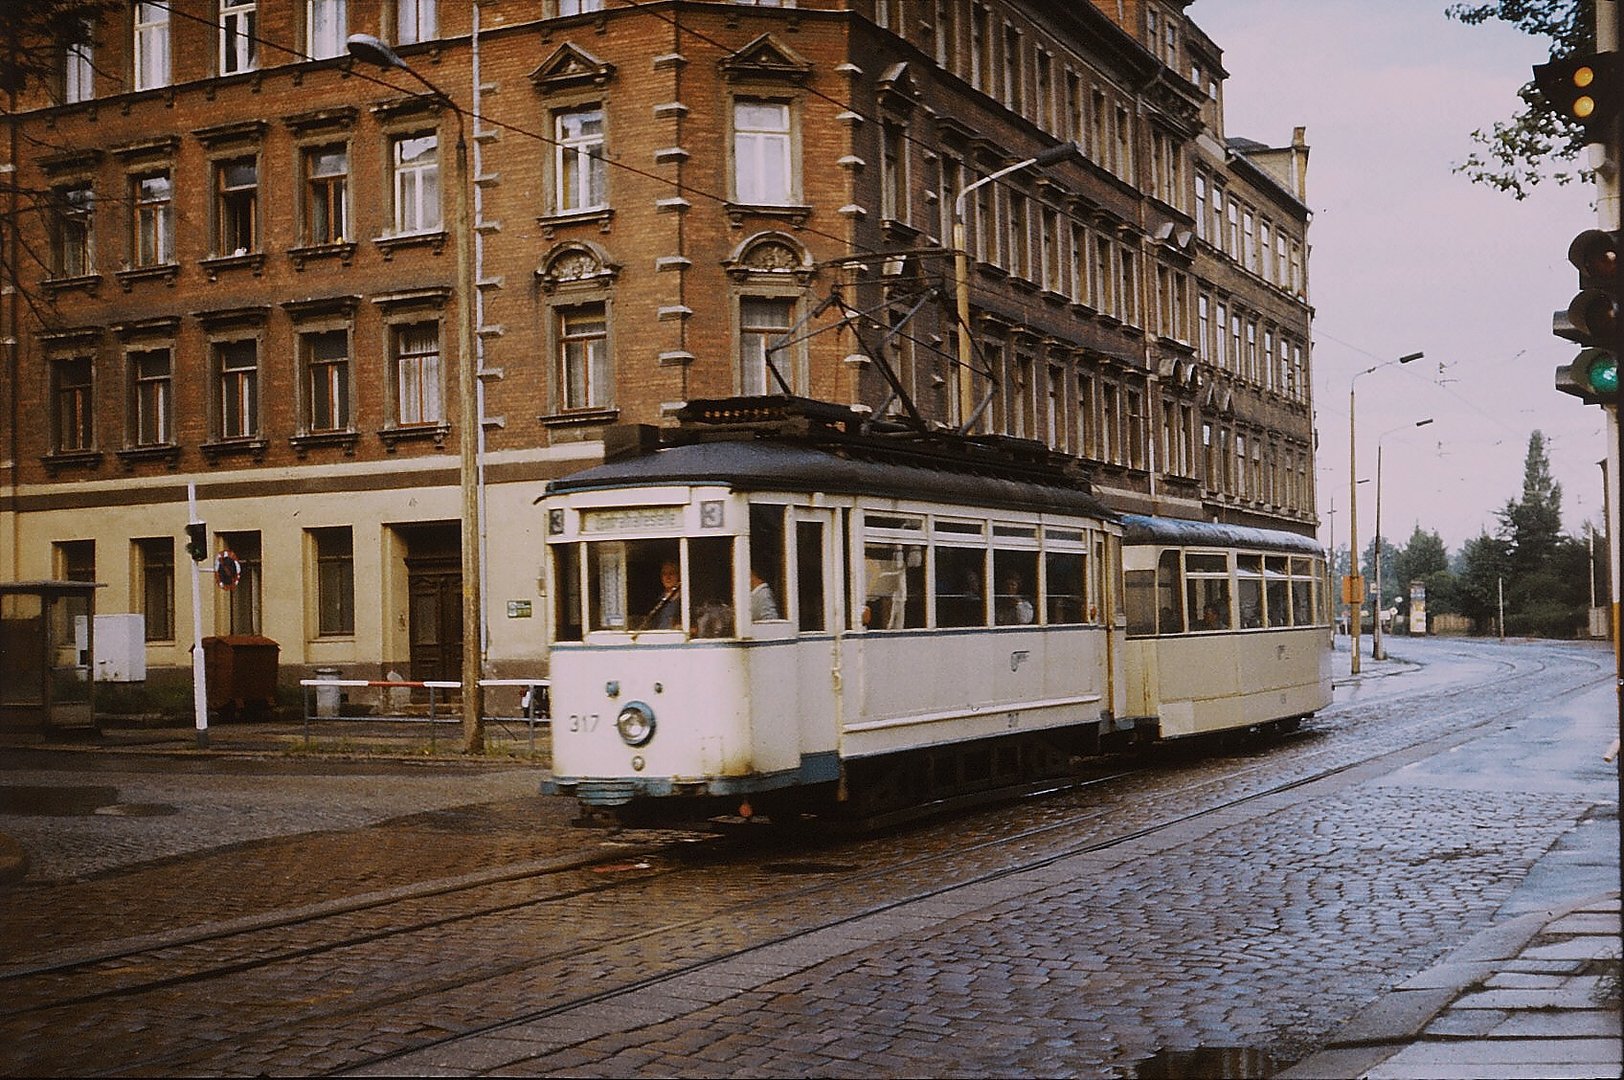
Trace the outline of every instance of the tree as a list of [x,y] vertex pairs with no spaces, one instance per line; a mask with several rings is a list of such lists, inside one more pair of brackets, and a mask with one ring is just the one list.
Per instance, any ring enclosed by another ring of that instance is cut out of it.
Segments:
[[1526,455],[1522,498],[1518,501],[1509,500],[1497,514],[1501,523],[1500,535],[1510,543],[1510,557],[1513,570],[1528,573],[1546,566],[1554,555],[1561,539],[1561,487],[1551,476],[1545,437],[1537,430],[1531,433]]
[[[61,51],[71,46],[91,44],[93,28],[100,17],[118,13],[119,5],[108,0],[6,0],[0,7],[0,38],[5,52],[0,57],[0,92],[23,95],[33,89],[50,88],[59,76]],[[39,48],[40,42],[52,42],[55,48]]]
[[1486,533],[1466,542],[1457,556],[1454,577],[1455,587],[1452,599],[1461,613],[1472,619],[1480,633],[1494,633],[1498,624],[1499,600],[1503,583],[1508,574],[1509,566],[1506,543]]
[[1453,603],[1453,576],[1449,568],[1448,552],[1438,532],[1425,532],[1417,522],[1408,541],[1395,560],[1394,582],[1399,592],[1397,602],[1400,610],[1407,618],[1409,611],[1409,585],[1420,581],[1425,587],[1428,613],[1452,613],[1458,610]]
[[[1480,147],[1455,167],[1475,183],[1484,183],[1521,201],[1542,178],[1563,184],[1588,177],[1588,170],[1579,164],[1585,139],[1578,125],[1550,110],[1530,80],[1518,90],[1522,105],[1509,120],[1497,122],[1489,129],[1474,131],[1471,138]],[[1472,26],[1495,20],[1506,22],[1525,32],[1550,39],[1552,57],[1592,51],[1596,41],[1591,0],[1496,0],[1492,2],[1455,3],[1446,8],[1446,16]]]
[[[115,0],[0,0],[0,110],[8,117],[43,103],[60,101],[65,56],[74,46],[94,46],[96,36],[126,17],[126,5]],[[36,278],[40,269],[49,267],[49,256],[23,239],[34,220],[51,216],[58,210],[57,195],[47,188],[27,185],[20,179],[22,171],[13,167],[0,176],[0,233],[8,236],[10,242],[0,245],[0,276],[48,327],[53,322],[48,308],[40,304],[37,291],[24,284]],[[8,154],[15,162],[46,155],[60,148],[40,141],[37,134],[20,135],[22,125],[12,124]]]

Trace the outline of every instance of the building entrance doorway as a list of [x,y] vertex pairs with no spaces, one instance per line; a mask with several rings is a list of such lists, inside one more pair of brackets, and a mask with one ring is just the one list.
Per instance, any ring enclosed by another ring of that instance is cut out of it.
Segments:
[[404,561],[407,575],[409,666],[408,678],[421,681],[460,680],[463,637],[462,612],[462,581],[458,529],[452,524],[401,529],[407,548]]

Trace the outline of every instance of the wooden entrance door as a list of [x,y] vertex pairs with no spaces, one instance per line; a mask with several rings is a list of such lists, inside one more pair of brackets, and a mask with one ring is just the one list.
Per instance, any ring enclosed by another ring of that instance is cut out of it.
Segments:
[[410,678],[414,680],[457,680],[461,677],[462,623],[462,578],[459,560],[444,558],[407,558],[409,601]]

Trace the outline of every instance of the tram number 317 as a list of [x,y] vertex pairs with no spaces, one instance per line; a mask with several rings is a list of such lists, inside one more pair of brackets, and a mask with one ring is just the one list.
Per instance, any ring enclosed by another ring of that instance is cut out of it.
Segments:
[[592,732],[598,728],[600,720],[599,714],[593,713],[591,714],[571,714],[568,723],[568,730],[572,732]]

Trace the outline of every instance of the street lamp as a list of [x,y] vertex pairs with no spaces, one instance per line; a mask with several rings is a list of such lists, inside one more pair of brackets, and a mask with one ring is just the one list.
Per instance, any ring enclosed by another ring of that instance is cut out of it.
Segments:
[[1382,566],[1382,556],[1383,544],[1381,518],[1382,464],[1382,441],[1386,436],[1410,427],[1421,427],[1434,423],[1430,417],[1415,422],[1411,425],[1403,425],[1382,433],[1378,438],[1378,454],[1376,486],[1375,552],[1376,606],[1374,613],[1372,659],[1383,661],[1386,657],[1382,642],[1382,610],[1384,602]]
[[1412,362],[1423,357],[1423,353],[1418,351],[1375,365],[1356,373],[1350,381],[1349,407],[1350,489],[1349,524],[1350,572],[1345,584],[1345,593],[1350,605],[1351,674],[1359,674],[1361,669],[1359,645],[1363,599],[1362,579],[1360,574],[1357,541],[1357,470],[1355,448],[1355,391],[1357,379],[1385,367]]
[[960,432],[966,432],[971,428],[974,404],[971,371],[972,348],[970,336],[969,271],[964,211],[966,198],[980,187],[1014,172],[1031,167],[1044,168],[1072,157],[1081,157],[1081,151],[1075,142],[1065,141],[1046,149],[1035,156],[1005,167],[975,181],[958,192],[954,202],[953,244],[955,251],[955,275],[957,318],[959,324],[956,381],[959,410]]
[[458,359],[459,425],[459,482],[461,498],[462,642],[461,670],[464,753],[483,753],[484,741],[480,679],[482,675],[481,633],[483,610],[480,551],[481,525],[477,486],[480,412],[474,343],[475,327],[475,285],[472,258],[473,232],[468,194],[469,173],[464,114],[448,94],[408,65],[391,47],[373,35],[357,33],[346,38],[347,49],[355,59],[386,69],[399,69],[414,78],[455,116],[457,128],[455,152],[454,217],[459,295]]

